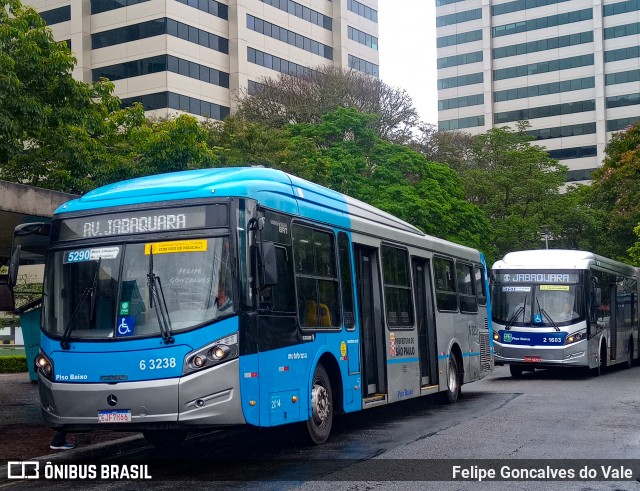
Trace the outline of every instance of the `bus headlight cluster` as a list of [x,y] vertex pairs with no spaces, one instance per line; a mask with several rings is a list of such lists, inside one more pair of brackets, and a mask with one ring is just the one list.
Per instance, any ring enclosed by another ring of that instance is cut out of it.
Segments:
[[499,342],[500,342],[500,335],[498,331],[494,331],[493,334],[493,340]]
[[53,381],[53,362],[41,351],[36,357],[34,361],[36,371],[42,374],[46,378]]
[[238,333],[221,338],[206,346],[188,355],[183,368],[183,375],[211,367],[238,357]]
[[586,329],[582,329],[582,330],[572,333],[567,336],[565,341],[565,345],[567,345],[572,344],[587,338]]

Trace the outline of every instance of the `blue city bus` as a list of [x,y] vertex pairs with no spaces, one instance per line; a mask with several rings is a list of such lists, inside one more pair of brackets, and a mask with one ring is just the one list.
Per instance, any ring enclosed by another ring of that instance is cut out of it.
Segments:
[[328,439],[334,416],[439,392],[446,401],[456,402],[462,385],[482,378],[494,369],[486,262],[479,251],[426,235],[411,225],[360,201],[285,173],[255,166],[187,171],[141,178],[101,187],[58,208],[48,229],[42,309],[41,351],[36,360],[44,421],[51,427],[72,432],[105,429],[142,432],[149,443],[159,445],[181,441],[188,431],[245,424],[263,427],[305,422],[311,441],[319,445]]

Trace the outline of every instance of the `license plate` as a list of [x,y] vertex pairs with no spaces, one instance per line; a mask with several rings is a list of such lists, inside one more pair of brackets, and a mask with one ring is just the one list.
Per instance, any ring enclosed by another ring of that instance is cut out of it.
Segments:
[[540,356],[525,356],[524,359],[525,362],[530,363],[539,363],[542,361]]
[[132,421],[131,414],[131,410],[99,410],[98,413],[98,423],[126,423]]

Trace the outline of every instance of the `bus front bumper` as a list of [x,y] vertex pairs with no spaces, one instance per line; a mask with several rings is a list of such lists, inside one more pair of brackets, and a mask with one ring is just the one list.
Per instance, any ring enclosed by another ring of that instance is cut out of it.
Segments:
[[589,365],[587,353],[587,340],[570,345],[558,347],[553,346],[547,347],[538,346],[508,345],[494,341],[495,361],[495,365],[521,365],[533,368],[572,366],[585,367]]
[[[234,360],[224,364],[178,378],[135,382],[103,383],[67,383],[53,382],[39,375],[39,385],[42,413],[46,425],[71,431],[96,430],[138,431],[156,428],[199,428],[245,424],[239,393],[239,360]],[[99,413],[105,421],[104,413],[118,411],[119,415],[111,422],[100,423]]]

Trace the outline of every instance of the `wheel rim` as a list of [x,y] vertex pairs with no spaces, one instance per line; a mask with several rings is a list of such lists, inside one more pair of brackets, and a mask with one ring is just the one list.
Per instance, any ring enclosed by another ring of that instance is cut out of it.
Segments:
[[319,427],[323,425],[328,418],[330,410],[330,403],[328,391],[326,389],[321,383],[317,382],[313,385],[312,396],[312,417],[315,425]]
[[457,391],[458,381],[457,373],[457,369],[456,365],[454,361],[450,359],[449,363],[448,384],[450,392],[454,393]]

